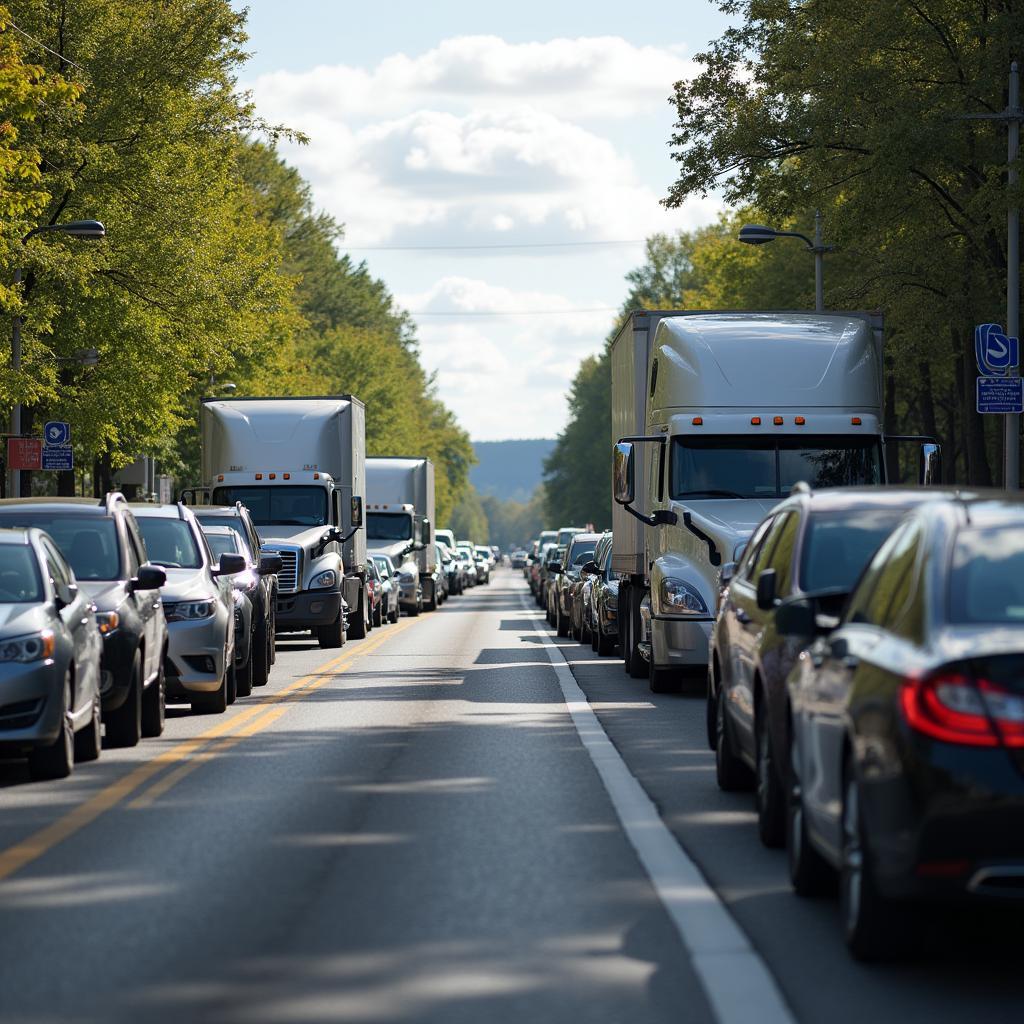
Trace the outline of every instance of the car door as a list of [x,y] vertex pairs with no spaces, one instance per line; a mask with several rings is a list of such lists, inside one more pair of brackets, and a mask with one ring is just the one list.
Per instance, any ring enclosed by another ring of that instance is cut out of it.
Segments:
[[98,692],[98,680],[88,678],[88,672],[94,671],[97,663],[96,648],[99,638],[92,615],[91,602],[78,588],[71,569],[58,550],[47,537],[42,537],[41,541],[47,573],[56,594],[70,591],[73,595],[71,602],[61,608],[58,598],[59,616],[72,646],[72,655],[76,676],[72,712],[77,713],[94,692]]
[[[145,683],[151,680],[159,670],[159,661],[162,655],[161,622],[162,618],[160,590],[133,590],[127,599],[135,605],[141,626],[140,637],[143,647],[142,677]],[[123,521],[126,537],[126,546],[129,580],[137,577],[140,566],[149,561],[145,545],[134,520],[126,516]]]

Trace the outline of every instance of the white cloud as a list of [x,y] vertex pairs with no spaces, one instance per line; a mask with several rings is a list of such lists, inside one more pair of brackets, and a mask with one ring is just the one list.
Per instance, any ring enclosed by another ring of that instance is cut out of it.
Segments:
[[519,106],[525,101],[538,108],[577,118],[611,117],[628,118],[663,105],[675,81],[691,76],[695,66],[675,47],[636,46],[619,37],[585,37],[518,44],[509,43],[497,36],[469,36],[446,39],[434,48],[414,57],[395,53],[370,70],[346,65],[320,66],[304,72],[279,71],[261,76],[256,83],[257,92],[295,110],[331,108],[341,117],[378,117],[425,106],[467,101],[493,109],[509,104]]

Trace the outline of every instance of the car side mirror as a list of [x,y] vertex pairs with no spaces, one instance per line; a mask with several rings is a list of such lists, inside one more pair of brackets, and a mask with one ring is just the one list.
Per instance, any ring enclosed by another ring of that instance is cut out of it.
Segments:
[[832,658],[839,660],[844,659],[849,654],[849,647],[848,642],[845,637],[835,637],[829,643],[829,651]]
[[815,610],[811,602],[806,600],[786,602],[777,608],[775,614],[775,624],[776,632],[783,636],[809,638],[813,637],[817,631],[817,627]]
[[757,605],[759,609],[767,611],[775,607],[776,593],[776,571],[772,569],[765,569],[760,573],[757,583]]
[[363,526],[363,500],[361,496],[353,496],[350,501],[350,515],[353,528],[357,528]]
[[619,442],[613,446],[613,492],[615,501],[619,504],[624,505],[632,504],[635,496],[634,473],[634,452],[633,445],[628,442]]
[[283,559],[279,556],[262,556],[259,563],[258,569],[259,575],[272,575],[280,573],[283,567]]
[[55,583],[56,604],[59,610],[74,603],[78,593],[78,586],[75,584],[63,583]]
[[158,589],[164,586],[166,582],[166,572],[163,568],[152,565],[142,565],[139,570],[137,575],[131,582],[132,590],[145,591]]
[[560,574],[563,570],[561,563],[555,562],[549,564],[548,569],[549,574]]
[[600,575],[601,571],[595,560],[589,560],[581,566],[580,571],[582,575]]
[[729,562],[724,565],[720,572],[720,585],[727,585],[735,575],[738,563],[734,562]]
[[220,556],[218,569],[213,571],[215,576],[233,575],[244,571],[247,567],[246,560],[243,555],[235,553],[225,553]]

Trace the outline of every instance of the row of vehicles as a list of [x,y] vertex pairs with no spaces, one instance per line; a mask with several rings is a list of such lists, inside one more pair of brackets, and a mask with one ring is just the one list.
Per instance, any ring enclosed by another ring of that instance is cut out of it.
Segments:
[[200,414],[204,486],[184,492],[177,505],[130,504],[117,492],[102,498],[13,498],[0,504],[0,754],[26,757],[33,778],[66,777],[76,761],[98,758],[102,745],[124,747],[163,733],[166,702],[188,703],[196,713],[218,713],[268,681],[279,635],[309,631],[327,649],[400,617],[438,608],[449,595],[489,580],[495,554],[434,528],[433,467],[426,458],[366,458],[363,403],[347,397],[204,401]]
[[[899,466],[916,463],[918,484],[938,483],[940,451],[932,439],[887,436],[882,428],[882,331],[878,317],[855,314],[659,312],[633,313],[612,343],[613,505],[610,570],[617,583],[618,638],[626,672],[661,692],[706,686],[705,719],[720,788],[753,790],[761,841],[787,848],[793,890],[807,896],[838,890],[845,941],[858,959],[882,958],[909,948],[925,902],[1003,902],[1024,896],[1024,504],[1008,494],[897,486]],[[556,579],[573,557],[570,548],[551,557]],[[901,458],[900,445],[915,444],[917,459]],[[556,629],[567,610],[555,607]]]

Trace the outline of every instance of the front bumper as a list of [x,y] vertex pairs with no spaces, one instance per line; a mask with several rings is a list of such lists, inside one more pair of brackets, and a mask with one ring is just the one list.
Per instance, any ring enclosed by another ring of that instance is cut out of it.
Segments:
[[399,589],[399,603],[400,607],[409,608],[415,607],[419,605],[423,598],[423,590],[420,581],[414,578],[411,582],[400,582]]
[[303,630],[333,624],[343,609],[341,590],[322,590],[279,595],[277,601],[277,631],[282,632]]
[[674,667],[684,668],[701,667],[706,669],[709,655],[709,644],[713,618],[676,618],[652,616],[649,623],[649,629],[654,665],[659,668]]
[[51,659],[29,663],[6,663],[0,669],[0,749],[51,744],[56,740],[62,728],[61,713],[61,693],[65,672]]
[[220,686],[226,669],[225,656],[229,612],[218,604],[216,613],[205,620],[168,622],[168,650],[164,665],[168,697],[182,696],[189,693],[215,692]]

